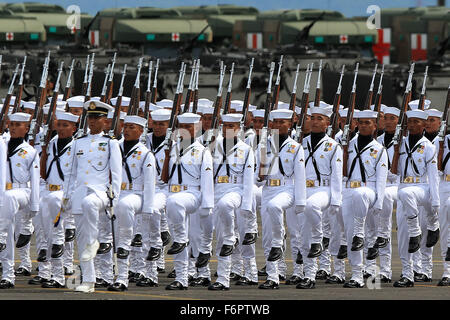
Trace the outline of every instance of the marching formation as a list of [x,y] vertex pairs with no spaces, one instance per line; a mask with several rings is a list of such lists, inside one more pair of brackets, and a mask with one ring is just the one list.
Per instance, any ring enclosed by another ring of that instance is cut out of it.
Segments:
[[[364,106],[355,106],[358,63],[354,66],[352,90],[347,107],[340,105],[344,65],[332,106],[320,100],[322,62],[319,67],[314,101],[308,101],[313,64],[307,66],[301,99],[297,99],[298,64],[289,104],[279,101],[281,58],[273,87],[276,64],[271,62],[265,105],[260,109],[250,104],[253,59],[250,64],[244,100],[232,100],[231,93],[234,63],[231,67],[224,105],[222,100],[227,68],[221,61],[216,101],[199,98],[198,85],[201,60],[193,61],[188,90],[183,104],[184,80],[187,65],[182,63],[174,99],[157,101],[157,75],[160,61],[150,61],[145,100],[140,102],[140,82],[143,59],[139,60],[135,84],[130,97],[123,96],[123,84],[128,67],[124,64],[117,98],[112,98],[115,55],[106,72],[100,97],[91,97],[95,54],[87,57],[82,96],[71,96],[72,63],[64,94],[60,94],[61,62],[52,92],[46,92],[50,52],[45,61],[36,101],[22,101],[24,61],[15,71],[0,116],[0,259],[2,270],[0,289],[14,288],[15,277],[31,275],[30,241],[34,233],[37,248],[38,275],[29,280],[29,284],[50,288],[66,287],[65,275],[74,274],[74,244],[78,249],[81,282],[74,290],[88,293],[105,286],[110,291],[127,291],[130,281],[141,287],[157,287],[159,274],[165,270],[165,253],[173,256],[174,270],[168,275],[174,279],[166,290],[185,290],[189,287],[205,287],[209,290],[230,290],[231,284],[277,290],[281,281],[300,289],[313,289],[317,280],[350,288],[361,288],[379,272],[381,283],[392,283],[392,220],[395,212],[399,253],[403,272],[393,287],[413,287],[415,282],[431,281],[433,248],[439,240],[444,271],[438,286],[448,286],[450,274],[450,135],[446,135],[450,90],[442,113],[425,97],[427,70],[419,100],[411,101],[414,62],[411,66],[401,108],[381,105],[384,67],[380,73],[378,89],[374,96],[377,65]],[[258,237],[262,239],[266,265],[258,270],[255,253]],[[294,273],[287,278],[286,242],[289,238]],[[217,257],[217,273],[213,275],[209,264],[214,252]],[[15,270],[14,260],[17,248],[21,265]],[[346,280],[346,260],[352,276]],[[266,276],[266,281],[258,285],[258,276]],[[258,230],[258,214],[261,222],[261,235]]]

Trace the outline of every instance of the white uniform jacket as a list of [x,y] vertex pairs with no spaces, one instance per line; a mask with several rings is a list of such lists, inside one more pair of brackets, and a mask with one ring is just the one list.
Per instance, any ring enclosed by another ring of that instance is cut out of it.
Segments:
[[57,152],[57,146],[58,136],[55,136],[50,142],[48,146],[48,156],[46,166],[46,181],[48,185],[54,185],[59,186],[61,191],[63,189],[64,181],[70,174],[75,156],[73,152],[72,147],[74,140],[70,142],[62,149],[60,153]]
[[146,146],[152,153],[155,159],[156,181],[156,192],[165,191],[167,190],[167,184],[164,183],[161,179],[161,173],[165,158],[165,153],[164,142],[163,142],[158,146],[153,145],[153,133],[149,133],[147,136],[146,142]]
[[2,207],[3,206],[4,196],[6,181],[7,153],[6,143],[2,137],[0,137],[0,207]]

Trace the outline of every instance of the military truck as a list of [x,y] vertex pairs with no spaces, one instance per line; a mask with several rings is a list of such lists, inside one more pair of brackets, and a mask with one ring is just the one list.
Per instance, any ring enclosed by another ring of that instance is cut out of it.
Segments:
[[44,27],[40,21],[33,17],[24,17],[18,16],[6,8],[6,4],[0,4],[0,45],[11,47],[21,47],[31,45],[35,45],[46,40],[46,33]]

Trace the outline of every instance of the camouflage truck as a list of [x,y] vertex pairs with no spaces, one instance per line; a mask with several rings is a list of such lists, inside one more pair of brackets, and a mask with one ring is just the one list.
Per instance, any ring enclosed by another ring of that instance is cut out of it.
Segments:
[[16,47],[20,47],[37,44],[46,40],[46,33],[43,24],[38,20],[32,17],[23,17],[15,15],[12,12],[6,8],[6,4],[0,5],[0,45],[11,48]]

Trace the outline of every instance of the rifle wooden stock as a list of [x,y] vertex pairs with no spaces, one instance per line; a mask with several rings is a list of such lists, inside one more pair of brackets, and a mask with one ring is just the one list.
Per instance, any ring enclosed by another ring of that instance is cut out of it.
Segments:
[[231,102],[232,95],[231,91],[228,91],[226,96],[224,108],[224,114],[225,114],[229,113]]
[[23,84],[18,87],[18,91],[16,95],[15,100],[13,111],[12,113],[14,113],[19,112],[20,104],[22,98],[24,85],[25,84],[21,83]]
[[0,134],[3,134],[5,129],[7,115],[9,110],[9,105],[11,98],[12,95],[8,93],[3,104],[2,113],[1,111],[0,128]]
[[[350,105],[347,118],[348,132],[349,137],[350,135],[351,130],[351,126],[353,119],[353,115],[355,106],[356,96],[356,92],[352,92],[350,98]],[[347,165],[348,161],[348,143],[344,145],[343,146],[343,176],[347,177],[348,175]]]
[[114,137],[118,137],[120,134],[120,112],[122,100],[122,96],[118,96],[116,102],[113,118],[112,123],[112,127],[111,127],[114,133]]
[[341,97],[341,93],[336,93],[334,98],[333,105],[333,112],[331,116],[330,122],[331,126],[331,138],[335,139],[334,138],[337,133],[339,129],[338,120],[338,116],[340,103]]
[[316,88],[315,95],[314,106],[319,106],[320,102],[321,90],[320,88]]
[[442,171],[446,168],[443,168],[443,160],[444,146],[447,127],[448,116],[450,104],[450,86],[449,86],[447,95],[446,102],[443,115],[442,114],[441,126],[439,136],[439,141],[438,162],[438,168],[441,172]]
[[366,109],[370,109],[371,104],[372,106],[373,94],[373,90],[369,90],[367,95],[366,98],[364,106],[365,111]]
[[192,99],[192,90],[190,89],[188,89],[185,100],[184,106],[183,113],[188,112],[190,103],[191,103]]
[[198,98],[199,100],[198,90],[194,90],[193,93],[193,106],[192,113],[196,114],[197,113],[198,105]]

